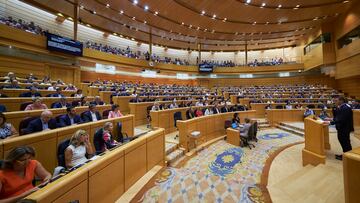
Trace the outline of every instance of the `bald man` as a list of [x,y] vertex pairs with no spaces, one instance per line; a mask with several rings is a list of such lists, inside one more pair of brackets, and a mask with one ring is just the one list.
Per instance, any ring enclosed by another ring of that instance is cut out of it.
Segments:
[[52,112],[48,110],[46,110],[42,112],[40,118],[37,118],[33,120],[28,124],[27,128],[23,130],[24,134],[28,134],[38,132],[44,131],[57,128],[57,124],[55,119],[52,118],[53,116]]

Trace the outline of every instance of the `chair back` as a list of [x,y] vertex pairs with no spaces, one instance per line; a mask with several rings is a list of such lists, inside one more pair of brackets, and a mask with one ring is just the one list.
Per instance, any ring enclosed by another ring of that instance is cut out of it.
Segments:
[[38,116],[36,117],[27,117],[20,121],[19,128],[19,133],[20,135],[24,135],[28,133],[26,132],[25,131],[25,130],[31,121],[35,120],[35,119],[39,118]]
[[106,110],[104,110],[102,114],[103,118],[108,118],[109,112],[112,110],[108,109]]
[[70,145],[70,139],[67,139],[63,141],[58,145],[57,152],[58,166],[62,166],[62,167],[66,168],[65,159],[65,152],[66,148]]
[[34,103],[32,102],[23,102],[25,103],[21,103],[20,107],[20,111],[24,111],[25,109],[28,105]]

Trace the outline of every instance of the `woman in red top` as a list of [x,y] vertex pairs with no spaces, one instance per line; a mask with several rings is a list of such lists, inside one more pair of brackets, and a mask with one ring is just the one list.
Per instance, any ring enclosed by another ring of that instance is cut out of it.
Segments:
[[14,202],[27,196],[38,189],[32,185],[32,181],[34,180],[35,176],[39,178],[44,182],[48,181],[51,177],[51,174],[37,161],[32,159],[35,155],[34,150],[30,147],[24,146],[20,146],[22,147],[17,147],[10,151],[6,158],[3,162],[2,166],[2,170],[0,172],[0,202]]

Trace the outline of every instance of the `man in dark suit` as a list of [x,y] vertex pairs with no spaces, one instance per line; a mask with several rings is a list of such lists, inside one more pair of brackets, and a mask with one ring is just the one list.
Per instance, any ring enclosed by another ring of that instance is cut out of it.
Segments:
[[218,108],[218,103],[215,103],[215,104],[212,110],[213,112],[213,114],[217,114],[221,113],[219,106]]
[[27,128],[24,129],[24,133],[27,134],[44,131],[57,128],[57,124],[55,119],[52,118],[53,115],[51,111],[47,110],[46,110],[42,112],[40,118],[33,120],[28,124]]
[[61,87],[56,87],[56,93],[51,94],[50,97],[57,97],[61,98],[62,97],[66,97],[62,94],[62,90]]
[[[337,133],[338,139],[340,143],[344,153],[352,150],[352,148],[350,138],[350,132],[354,130],[353,125],[353,114],[352,109],[350,105],[346,103],[346,99],[344,97],[340,97],[335,99],[335,102],[337,106],[336,112],[333,120],[330,124],[335,124],[336,130],[337,128]],[[335,159],[342,160],[342,155],[335,155]]]
[[4,105],[0,104],[0,112],[6,112],[6,107]]
[[137,96],[129,101],[131,103],[138,103],[143,101],[139,98],[139,95],[135,95]]
[[42,97],[40,93],[37,92],[37,88],[36,90],[33,86],[30,90],[31,91],[21,93],[19,96],[20,97]]
[[67,114],[62,116],[59,118],[59,122],[58,126],[61,127],[69,126],[72,125],[76,124],[80,124],[82,121],[79,115],[76,114],[76,112],[75,107],[69,106],[71,107],[67,107]]
[[221,108],[221,112],[223,113],[230,112],[230,110],[227,104],[225,103],[224,107]]
[[193,108],[193,106],[190,106],[189,110],[186,111],[186,119],[190,119],[195,118],[195,114]]
[[104,102],[100,100],[102,99],[98,96],[95,96],[94,101],[90,102],[90,104],[99,105],[104,105]]
[[54,103],[50,106],[53,108],[65,108],[71,106],[71,104],[66,102],[66,98],[65,97],[61,97],[59,102]]
[[96,110],[96,105],[92,104],[89,105],[89,110],[85,112],[82,115],[82,119],[84,123],[89,122],[101,120],[102,118],[99,112],[97,111]]
[[238,109],[238,105],[236,104],[233,106],[232,106],[230,110],[233,112],[240,110]]

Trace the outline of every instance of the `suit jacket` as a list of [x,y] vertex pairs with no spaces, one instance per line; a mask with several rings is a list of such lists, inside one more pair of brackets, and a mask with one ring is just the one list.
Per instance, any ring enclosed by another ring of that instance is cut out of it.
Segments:
[[134,98],[132,99],[128,102],[133,103],[138,103],[143,101],[139,98],[139,99]]
[[[37,119],[31,121],[28,125],[26,129],[24,129],[24,132],[27,134],[44,131],[42,123],[41,118],[37,118]],[[57,124],[55,119],[50,119],[48,123],[48,128],[51,129],[55,129],[57,128]]]
[[10,85],[6,85],[5,87],[4,85],[4,88],[11,89],[21,89],[21,87],[17,85],[17,86]]
[[[68,114],[64,115],[62,115],[59,119],[59,121],[58,126],[61,127],[70,126],[71,124],[70,118]],[[79,115],[75,115],[74,119],[73,117],[74,123],[78,124],[82,122],[82,121]]]
[[22,93],[18,96],[21,97],[42,97],[40,93],[36,92],[33,94],[30,92],[25,92],[23,93]]
[[[64,108],[60,102],[57,102],[52,104],[52,108]],[[65,107],[68,107],[72,105],[68,103],[66,103]]]
[[52,94],[51,93],[50,97],[66,97],[62,94],[56,93]]
[[195,117],[195,113],[193,111],[187,110],[186,113],[186,119],[196,118]]
[[[91,113],[89,110],[87,111],[82,114],[82,118],[83,122],[92,122],[93,120],[91,114]],[[97,120],[101,120],[102,118],[99,112],[97,111],[95,112],[97,119]]]
[[223,113],[230,112],[230,108],[224,106],[224,107],[221,108],[221,112]]
[[104,105],[104,103],[105,102],[101,101],[98,103],[94,102],[96,101],[91,101],[93,102],[90,102],[90,104],[99,105]]
[[336,112],[334,118],[334,122],[333,120],[332,124],[335,124],[336,129],[339,131],[345,132],[349,132],[354,131],[353,122],[353,113],[350,105],[345,103],[335,110]]
[[213,110],[213,114],[216,114],[221,113],[221,110],[218,108],[213,107],[212,112]]

